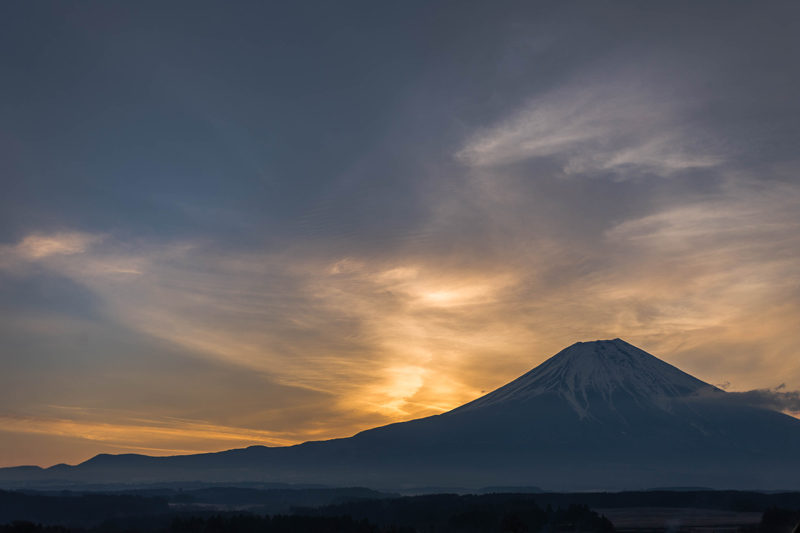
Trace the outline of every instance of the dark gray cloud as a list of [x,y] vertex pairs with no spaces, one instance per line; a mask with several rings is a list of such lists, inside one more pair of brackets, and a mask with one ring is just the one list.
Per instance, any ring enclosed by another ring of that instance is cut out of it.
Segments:
[[[717,393],[712,393],[701,395],[697,399],[701,401],[709,401],[722,402],[729,405],[753,407],[794,414],[796,416],[800,411],[800,390],[786,390],[786,385],[782,384],[777,387],[739,391],[727,391],[723,394]],[[725,384],[724,388],[730,384]]]
[[785,385],[780,386],[772,389],[761,389],[739,392],[727,392],[726,397],[732,398],[732,400],[746,405],[780,411],[795,413],[800,413],[800,391],[784,391]]

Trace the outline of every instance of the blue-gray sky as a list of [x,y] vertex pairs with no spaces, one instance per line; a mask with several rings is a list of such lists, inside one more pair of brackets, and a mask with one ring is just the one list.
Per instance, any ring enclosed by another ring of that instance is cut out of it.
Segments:
[[712,383],[735,389],[800,388],[800,98],[800,6],[795,2],[168,2],[7,2],[0,6],[0,365],[0,464],[75,462],[99,452],[138,451],[161,454],[344,436],[369,426],[440,412],[510,380],[574,341],[619,336]]

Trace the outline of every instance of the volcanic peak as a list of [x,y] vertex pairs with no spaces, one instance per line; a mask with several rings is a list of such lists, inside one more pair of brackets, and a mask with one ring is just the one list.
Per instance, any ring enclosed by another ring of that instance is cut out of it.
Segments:
[[492,406],[516,404],[547,393],[554,393],[566,399],[582,418],[589,416],[592,401],[600,401],[613,406],[614,399],[625,395],[640,404],[653,404],[668,411],[673,400],[716,388],[690,375],[638,348],[616,337],[612,340],[602,340],[575,343],[510,383],[464,406],[464,410]]

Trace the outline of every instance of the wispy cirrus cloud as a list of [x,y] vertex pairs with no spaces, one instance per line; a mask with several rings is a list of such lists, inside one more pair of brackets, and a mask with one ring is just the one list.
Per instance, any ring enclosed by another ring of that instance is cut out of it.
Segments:
[[[36,258],[37,269],[66,278],[88,290],[101,302],[103,316],[139,334],[166,342],[188,355],[264,377],[264,402],[274,402],[272,390],[278,385],[329,397],[324,408],[310,404],[296,412],[302,431],[286,438],[295,442],[319,436],[344,436],[373,425],[443,411],[480,393],[459,378],[457,369],[468,363],[458,345],[479,353],[496,348],[499,331],[485,339],[481,333],[497,327],[500,319],[488,319],[480,329],[463,321],[464,314],[498,304],[503,292],[516,283],[513,274],[500,272],[490,275],[467,270],[446,272],[414,260],[404,262],[348,257],[331,259],[301,252],[285,253],[224,252],[208,244],[193,243],[131,245],[110,239],[64,257],[44,256]],[[54,327],[59,319],[19,318],[17,328],[48,334],[75,326]],[[282,403],[262,408],[261,423],[270,424],[270,409],[287,411]],[[4,253],[20,255],[19,247],[10,246]],[[98,362],[115,355],[95,353]],[[220,397],[223,410],[235,407]],[[132,426],[131,431],[149,432]],[[444,367],[451,364],[452,376]],[[248,418],[253,424],[258,414]]]
[[456,154],[457,160],[470,167],[485,168],[514,164],[537,158],[555,158],[566,175],[611,175],[622,179],[649,174],[664,176],[683,171],[717,166],[725,160],[721,146],[692,120],[692,109],[697,102],[683,100],[675,95],[646,83],[631,75],[623,75],[619,78],[579,79],[554,91],[537,95],[518,110],[496,124],[474,135]]

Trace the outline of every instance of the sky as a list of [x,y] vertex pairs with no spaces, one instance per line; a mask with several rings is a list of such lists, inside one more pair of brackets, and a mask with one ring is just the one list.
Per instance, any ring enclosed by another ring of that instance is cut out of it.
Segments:
[[166,455],[344,437],[375,426],[444,412],[508,382],[574,342],[619,337],[714,385],[778,401],[776,408],[800,414],[800,60],[800,4],[793,2],[489,2],[7,2],[0,4],[0,421],[0,465],[76,463],[102,452]]

